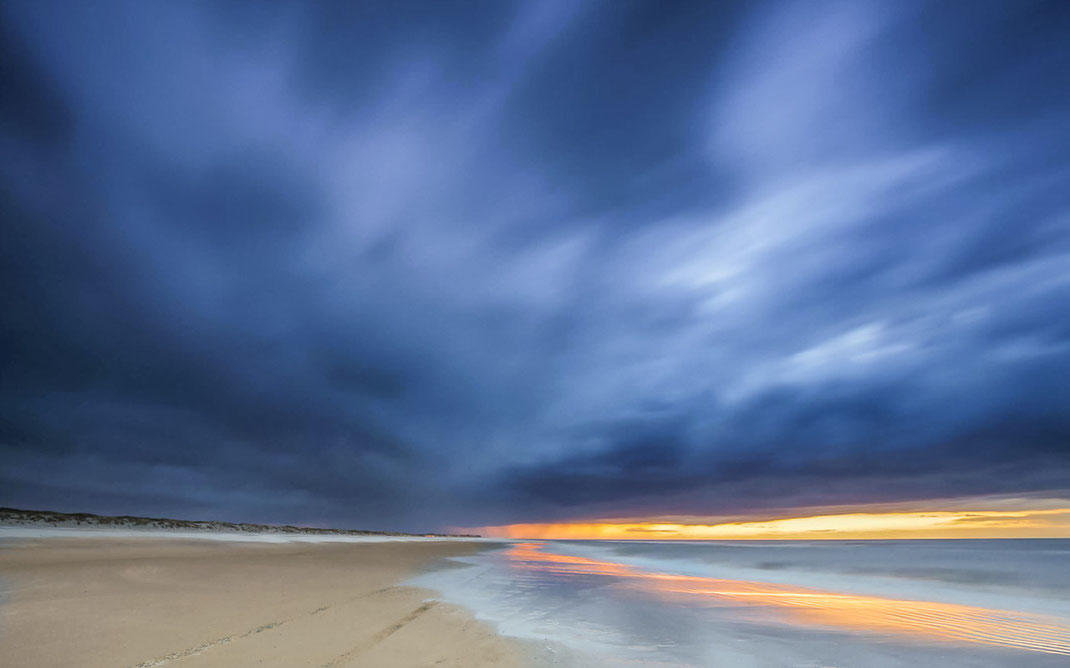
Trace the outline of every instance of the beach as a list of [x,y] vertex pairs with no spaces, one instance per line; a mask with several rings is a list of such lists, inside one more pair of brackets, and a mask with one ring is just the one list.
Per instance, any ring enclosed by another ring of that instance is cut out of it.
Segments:
[[904,668],[921,665],[992,668],[1010,665],[1049,668],[1065,665],[1070,650],[1070,578],[1064,566],[1070,554],[1070,540],[939,541],[506,541],[378,536],[300,535],[23,527],[0,527],[0,643],[4,668],[198,666],[439,667],[528,666],[729,666],[733,668],[831,667]]
[[93,537],[0,538],[0,640],[5,668],[197,666],[527,666],[522,644],[502,638],[462,609],[433,600],[431,591],[402,585],[407,578],[443,564],[442,558],[471,556],[489,547],[487,543],[458,540],[390,540],[339,542],[281,542],[141,537]]

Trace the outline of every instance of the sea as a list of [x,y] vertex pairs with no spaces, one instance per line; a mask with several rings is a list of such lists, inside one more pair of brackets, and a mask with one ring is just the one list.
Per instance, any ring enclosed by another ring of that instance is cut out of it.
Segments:
[[830,668],[909,667],[1070,667],[1070,539],[1029,540],[759,541],[512,541],[417,577],[412,584],[434,590],[438,599],[468,608],[503,634],[526,640],[542,652],[545,663],[562,666],[690,666]]

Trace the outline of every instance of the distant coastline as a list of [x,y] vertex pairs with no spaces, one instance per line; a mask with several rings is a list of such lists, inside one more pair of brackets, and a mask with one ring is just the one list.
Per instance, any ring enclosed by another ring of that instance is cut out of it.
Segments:
[[225,532],[253,534],[322,535],[416,537],[451,538],[480,538],[478,534],[416,533],[392,532],[247,523],[237,523],[207,520],[186,520],[133,516],[103,516],[90,513],[62,513],[53,511],[0,508],[0,526],[72,528],[105,528],[109,529],[199,531],[215,533]]

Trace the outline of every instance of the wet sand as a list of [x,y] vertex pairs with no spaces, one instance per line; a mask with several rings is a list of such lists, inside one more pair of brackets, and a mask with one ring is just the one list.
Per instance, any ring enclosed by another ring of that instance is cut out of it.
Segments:
[[400,585],[406,578],[432,566],[442,557],[469,555],[484,548],[486,544],[460,541],[323,543],[239,543],[208,540],[84,538],[0,541],[0,643],[7,668],[195,666],[521,666],[530,663],[522,645],[501,637],[460,608],[428,600],[430,592]]

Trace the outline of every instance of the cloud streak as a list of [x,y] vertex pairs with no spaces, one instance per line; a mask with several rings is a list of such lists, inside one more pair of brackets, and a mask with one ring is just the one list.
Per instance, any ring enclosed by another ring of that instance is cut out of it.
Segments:
[[[988,3],[974,10],[946,5],[855,3],[680,4],[669,9],[617,3],[488,3],[456,8],[398,5],[161,4],[114,1],[93,9],[5,3],[0,141],[3,278],[13,289],[0,320],[3,353],[0,503],[33,507],[414,529],[660,513],[729,513],[764,507],[884,502],[999,493],[1052,497],[1068,493],[1070,426],[1064,378],[1070,377],[1070,205],[1065,187],[1070,151],[1059,121],[1066,114],[1067,51],[1060,38],[1070,13],[1044,3]],[[990,45],[976,61],[961,55],[972,44]]]

